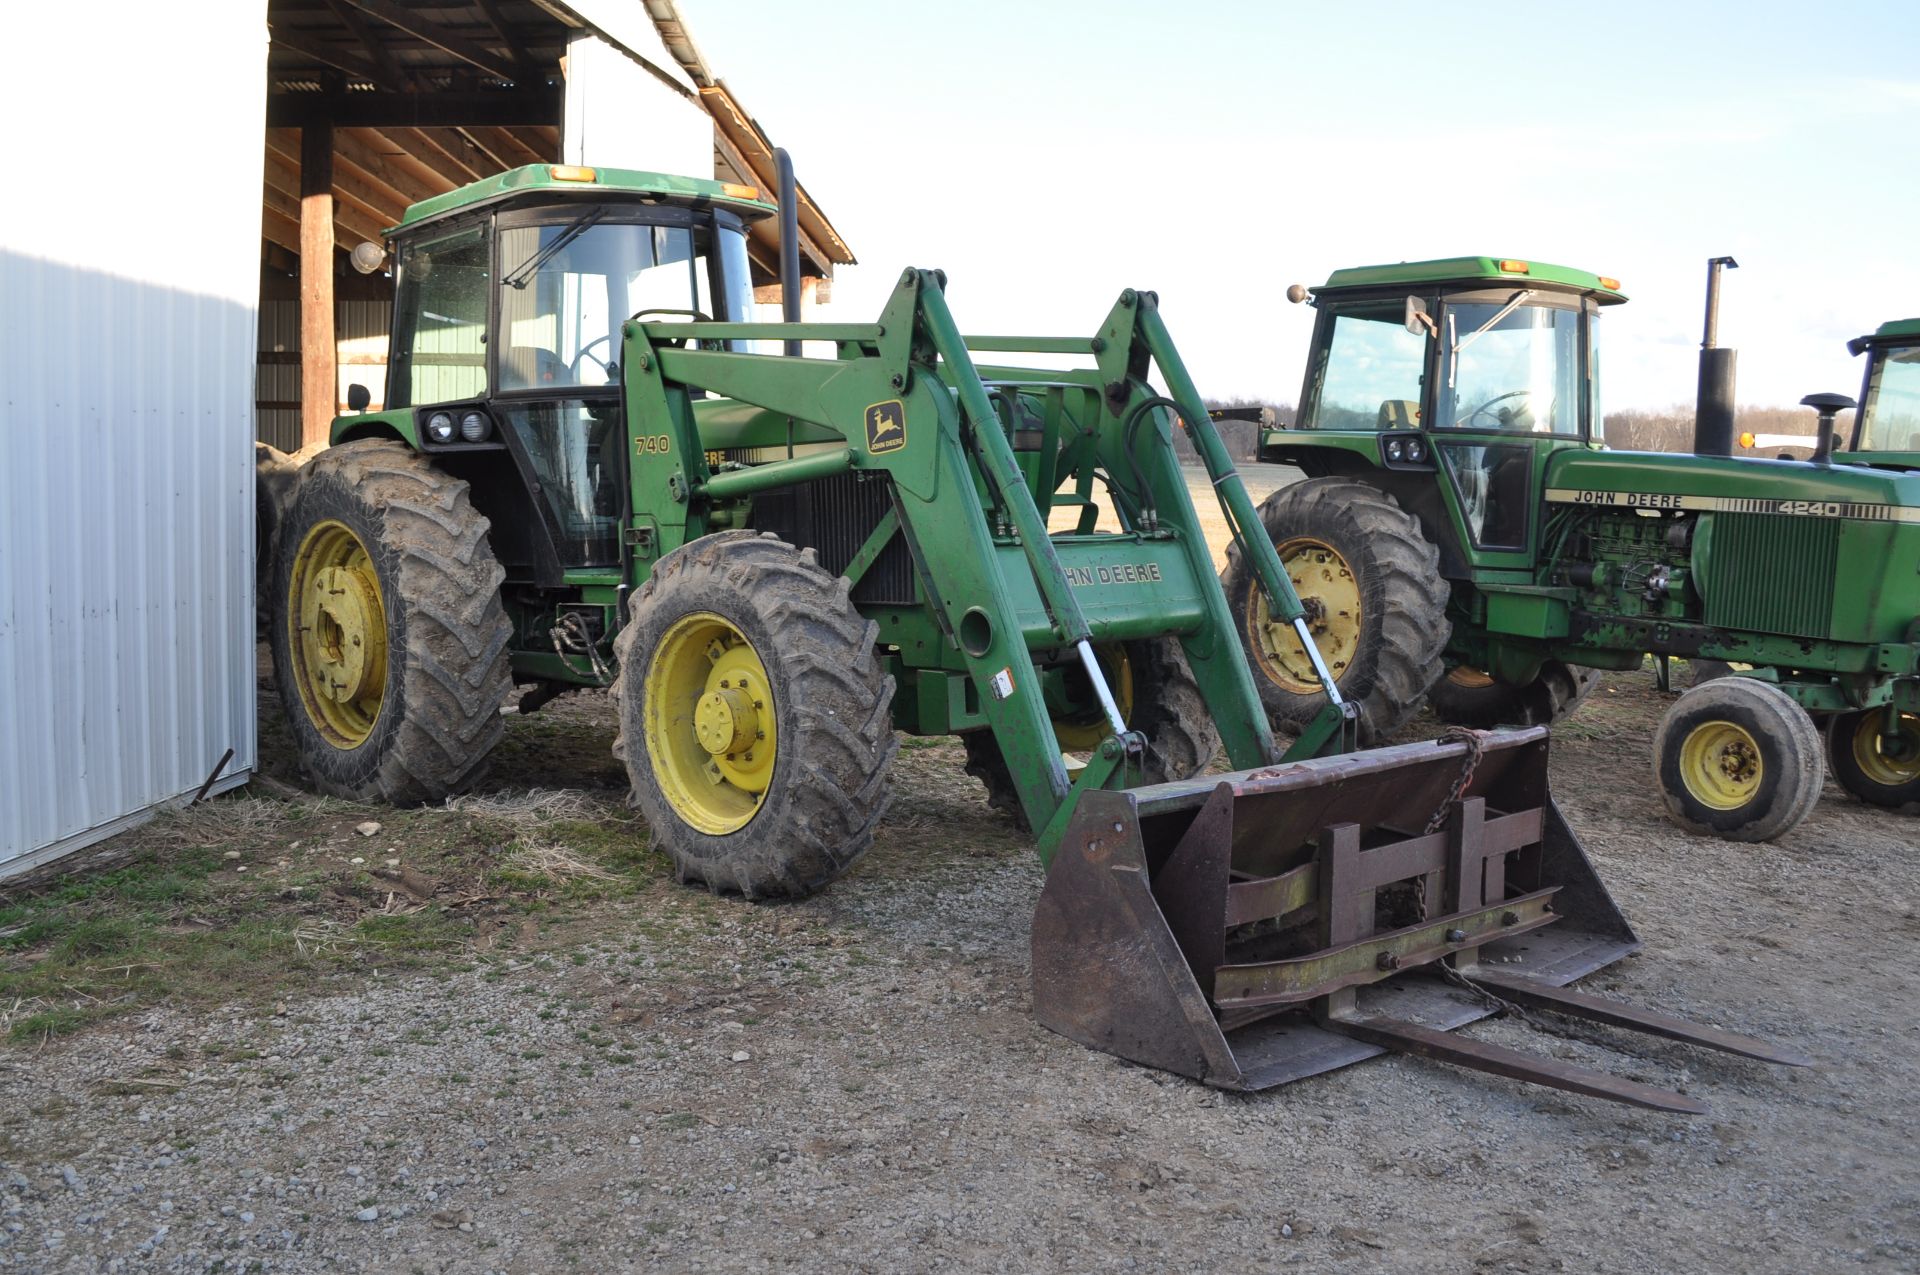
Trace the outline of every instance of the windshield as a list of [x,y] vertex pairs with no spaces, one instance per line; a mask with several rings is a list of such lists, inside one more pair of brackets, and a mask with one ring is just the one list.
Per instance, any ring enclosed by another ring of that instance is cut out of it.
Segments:
[[1304,427],[1337,430],[1378,430],[1419,427],[1426,337],[1410,333],[1405,326],[1404,299],[1389,302],[1371,302],[1346,306],[1332,312],[1330,337],[1320,345],[1322,355],[1312,373],[1315,382],[1309,392],[1310,409],[1302,414]]
[[1440,424],[1454,428],[1576,435],[1581,432],[1579,311],[1507,301],[1448,304],[1442,332],[1449,353],[1439,406]]
[[1862,450],[1902,451],[1920,450],[1920,347],[1875,350],[1861,413],[1858,448]]
[[[500,390],[558,387],[598,387],[617,383],[621,323],[634,316],[686,321],[691,318],[750,320],[750,282],[744,269],[745,251],[741,232],[727,227],[647,225],[605,222],[601,208],[567,222],[502,228],[500,235],[500,346],[497,365]],[[712,249],[716,232],[722,241],[718,264]]]

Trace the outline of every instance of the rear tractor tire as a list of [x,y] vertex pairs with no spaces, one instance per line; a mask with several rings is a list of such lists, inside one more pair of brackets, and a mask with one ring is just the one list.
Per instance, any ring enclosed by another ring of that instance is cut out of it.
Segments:
[[[1442,672],[1442,652],[1451,630],[1445,615],[1450,589],[1439,573],[1439,553],[1418,524],[1388,493],[1349,478],[1323,476],[1278,490],[1259,507],[1260,519],[1308,613],[1309,628],[1343,698],[1358,705],[1362,743],[1378,740],[1406,723]],[[1259,694],[1274,730],[1291,736],[1300,734],[1322,710],[1327,699],[1291,626],[1274,620],[1252,568],[1236,545],[1230,548],[1222,582]]]
[[1799,825],[1819,802],[1824,776],[1820,735],[1805,710],[1777,687],[1751,678],[1731,677],[1706,682],[1683,693],[1664,716],[1653,740],[1653,772],[1673,821],[1693,833],[1750,842],[1771,841]]
[[327,449],[304,466],[277,536],[271,627],[276,680],[301,763],[320,789],[335,796],[405,805],[435,802],[470,787],[484,772],[489,753],[504,731],[499,711],[511,689],[508,649],[510,629],[498,592],[504,575],[486,540],[490,522],[472,507],[467,487],[400,443],[368,440]]
[[1600,671],[1552,660],[1545,662],[1533,680],[1522,687],[1502,682],[1479,670],[1463,665],[1449,670],[1427,690],[1427,702],[1439,719],[1453,725],[1475,728],[1551,725],[1575,711],[1602,682]]
[[1889,739],[1886,735],[1887,710],[1878,708],[1837,715],[1827,725],[1828,760],[1836,781],[1851,794],[1872,805],[1896,809],[1920,801],[1920,714],[1900,712],[1897,733]]
[[[1096,651],[1126,725],[1146,737],[1147,749],[1142,770],[1146,784],[1189,778],[1203,771],[1219,751],[1220,738],[1177,638],[1165,637],[1104,645]],[[965,733],[966,771],[985,786],[990,807],[1028,829],[1024,809],[995,735],[989,728]],[[1084,706],[1054,718],[1055,736],[1064,756],[1093,751],[1107,735],[1107,723],[1087,687]]]
[[866,852],[889,800],[888,767],[897,746],[890,711],[894,685],[877,653],[878,627],[853,608],[847,581],[820,568],[814,554],[769,535],[740,530],[700,538],[663,557],[631,603],[631,618],[615,640],[621,670],[614,687],[621,730],[614,752],[627,763],[632,799],[683,881],[756,899],[805,897],[841,875]]

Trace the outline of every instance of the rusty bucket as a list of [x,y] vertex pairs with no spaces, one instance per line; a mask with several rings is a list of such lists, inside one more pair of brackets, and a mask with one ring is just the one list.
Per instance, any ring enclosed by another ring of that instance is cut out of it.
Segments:
[[1552,1060],[1446,1034],[1513,1005],[1529,1005],[1784,1063],[1808,1062],[1789,1050],[1566,989],[1568,984],[1635,951],[1640,944],[1549,794],[1545,729],[1481,733],[1129,790],[1092,792],[1081,800],[1051,864],[1032,930],[1035,1014],[1052,1030],[1114,1055],[1234,1090],[1262,1090],[1394,1050],[1661,1110],[1704,1112],[1696,1099]]

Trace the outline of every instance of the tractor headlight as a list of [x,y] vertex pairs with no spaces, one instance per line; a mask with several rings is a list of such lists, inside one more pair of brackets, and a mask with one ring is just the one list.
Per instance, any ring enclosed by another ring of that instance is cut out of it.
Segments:
[[489,436],[492,426],[490,419],[484,412],[472,411],[462,416],[460,423],[460,433],[463,440],[469,443],[478,443],[483,441]]
[[1405,448],[1401,439],[1388,439],[1385,444],[1385,454],[1388,460],[1396,463],[1405,459]]
[[455,424],[451,415],[445,412],[435,412],[427,420],[427,433],[432,440],[438,443],[449,443],[455,438]]
[[1426,454],[1424,443],[1422,439],[1417,436],[1408,440],[1406,446],[1406,457],[1409,462],[1419,463],[1425,460]]

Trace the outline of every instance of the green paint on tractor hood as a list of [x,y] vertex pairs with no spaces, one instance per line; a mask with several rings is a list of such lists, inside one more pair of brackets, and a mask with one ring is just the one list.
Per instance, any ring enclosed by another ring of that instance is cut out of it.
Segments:
[[[1535,261],[1481,256],[1458,257],[1340,269],[1333,272],[1325,284],[1312,290],[1316,296],[1328,292],[1396,287],[1422,287],[1433,284],[1524,283],[1591,293],[1603,304],[1623,303],[1627,298],[1619,290],[1618,281],[1605,281],[1590,272]],[[1526,266],[1525,271],[1502,269],[1502,261]]]
[[[587,170],[538,163],[515,168],[409,206],[398,225],[384,232],[391,235],[429,221],[491,203],[531,193],[586,199],[620,196],[652,197],[677,203],[722,204],[752,219],[774,214],[775,206],[758,198],[758,188],[727,185],[717,181],[636,170],[597,167]],[[557,178],[555,172],[592,171],[596,179],[585,181]]]
[[1831,465],[1741,457],[1724,458],[1660,452],[1600,452],[1571,448],[1557,452],[1548,460],[1545,485],[1549,502],[1804,515],[1920,523],[1920,476],[1844,463]]

